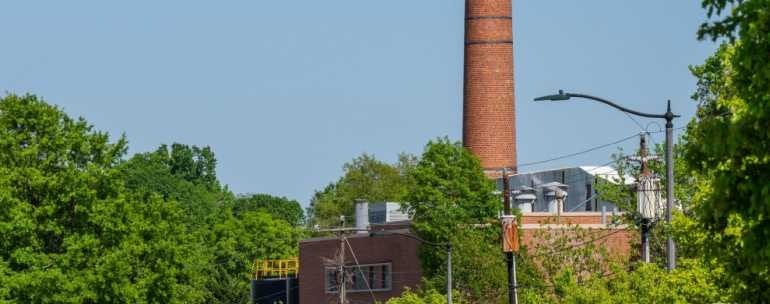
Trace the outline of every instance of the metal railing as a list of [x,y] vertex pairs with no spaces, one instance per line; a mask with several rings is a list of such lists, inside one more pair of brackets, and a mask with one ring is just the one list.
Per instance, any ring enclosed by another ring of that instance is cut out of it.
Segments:
[[253,262],[252,270],[253,278],[257,280],[269,278],[283,278],[296,277],[299,271],[299,260],[296,258],[282,259],[258,259]]

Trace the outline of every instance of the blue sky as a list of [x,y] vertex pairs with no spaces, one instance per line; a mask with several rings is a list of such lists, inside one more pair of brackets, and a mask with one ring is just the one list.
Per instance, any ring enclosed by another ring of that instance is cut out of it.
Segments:
[[[159,144],[175,142],[211,146],[217,154],[220,179],[236,192],[261,192],[290,197],[306,204],[314,191],[339,178],[343,163],[365,152],[393,162],[399,152],[420,153],[426,141],[439,136],[461,139],[463,28],[463,0],[368,0],[281,1],[4,1],[0,6],[0,91],[37,94],[73,116],[83,116],[95,126],[116,136],[126,133],[133,153],[154,150]],[[514,0],[515,65],[519,162],[526,163],[574,152],[620,139],[641,131],[638,125],[620,112],[591,102],[532,103],[534,97],[555,92],[558,88],[606,97],[642,111],[664,112],[666,99],[671,99],[674,111],[684,116],[675,123],[681,126],[691,119],[696,105],[689,98],[696,84],[687,67],[703,61],[717,46],[695,40],[695,31],[706,15],[697,1],[638,1]],[[610,147],[579,156],[521,169],[525,171],[546,168],[607,163],[616,147]],[[663,126],[641,117],[639,123],[653,131]],[[631,139],[616,146],[631,150],[638,142]],[[659,133],[652,138],[659,143],[664,139]]]

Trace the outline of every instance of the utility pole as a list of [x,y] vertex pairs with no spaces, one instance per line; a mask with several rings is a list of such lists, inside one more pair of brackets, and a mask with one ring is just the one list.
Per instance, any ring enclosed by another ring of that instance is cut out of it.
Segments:
[[648,156],[648,151],[645,133],[640,134],[640,146],[638,156],[628,158],[631,160],[640,162],[640,173],[637,182],[637,210],[640,216],[641,240],[641,257],[643,262],[650,263],[650,256],[649,237],[650,231],[654,222],[659,219],[659,208],[661,200],[659,189],[660,191],[659,179],[651,174],[648,164],[648,160],[653,160],[659,158],[656,156]]
[[[518,304],[517,284],[516,279],[515,256],[515,252],[511,251],[506,253],[507,259],[508,279],[509,287],[508,289],[509,303],[514,304]],[[508,171],[504,167],[502,171],[503,187],[504,215],[509,216],[511,215],[511,193],[510,184],[508,178]]]
[[339,304],[347,304],[346,293],[346,276],[344,267],[345,261],[345,246],[343,234],[339,232],[340,240],[340,246],[338,258],[338,272],[337,274],[338,278]]
[[339,239],[340,245],[338,257],[337,262],[338,267],[337,270],[338,284],[339,304],[347,304],[346,293],[346,276],[344,267],[345,265],[345,241],[344,236],[345,230],[345,220],[344,216],[340,216],[341,226],[341,230],[337,232]]
[[[646,263],[650,263],[649,235],[651,220],[642,215],[641,224],[641,254],[642,260]],[[647,164],[647,150],[645,134],[641,133],[640,136],[640,148],[639,153],[640,171],[641,169],[640,176],[642,180],[650,177],[650,173]],[[646,193],[647,189],[640,189],[645,186],[641,181],[638,185],[640,193]]]
[[[673,162],[673,119],[679,117],[671,112],[670,99],[667,104],[667,111],[664,115],[666,120],[666,170],[667,184],[666,188],[667,196],[666,221],[669,225],[671,224],[673,204],[674,204],[674,185]],[[670,231],[667,238],[667,271],[673,271],[676,266],[676,246]]]
[[[533,101],[561,101],[568,100],[572,98],[583,98],[599,102],[615,108],[625,113],[648,118],[661,118],[666,120],[666,135],[665,152],[666,174],[666,212],[665,217],[667,224],[671,225],[672,214],[672,210],[674,206],[674,185],[673,162],[673,119],[681,116],[671,112],[671,107],[670,100],[667,101],[667,111],[663,114],[654,114],[641,112],[626,108],[609,100],[598,97],[585,94],[575,93],[569,93],[559,90],[557,94],[538,97]],[[667,238],[666,252],[667,266],[668,271],[674,270],[676,266],[676,247],[671,233],[668,233]]]
[[335,233],[339,239],[339,251],[334,259],[330,259],[325,262],[334,265],[337,270],[337,275],[336,273],[337,280],[338,304],[347,304],[349,303],[346,296],[347,290],[347,274],[345,270],[346,234],[362,231],[368,231],[368,229],[364,229],[352,227],[348,228],[345,227],[345,220],[344,216],[340,216],[340,224],[341,228],[323,229],[315,229],[319,232],[328,232]]

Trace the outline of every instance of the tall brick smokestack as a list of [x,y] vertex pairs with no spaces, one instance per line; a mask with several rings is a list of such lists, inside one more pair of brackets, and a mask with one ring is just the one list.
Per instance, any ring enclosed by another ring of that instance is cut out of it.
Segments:
[[516,141],[513,60],[512,6],[511,0],[466,0],[465,27],[465,44],[463,118],[463,144],[479,158],[483,167],[489,172],[501,168],[516,168]]

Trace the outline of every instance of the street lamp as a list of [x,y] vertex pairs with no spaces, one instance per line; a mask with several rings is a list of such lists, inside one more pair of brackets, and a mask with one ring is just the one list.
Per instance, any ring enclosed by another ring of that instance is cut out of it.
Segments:
[[[559,89],[558,94],[539,97],[534,99],[536,101],[561,101],[568,100],[574,97],[588,99],[603,103],[626,113],[649,118],[661,118],[666,120],[666,147],[665,158],[667,182],[666,187],[667,194],[666,221],[669,225],[671,221],[671,212],[673,208],[673,190],[674,186],[673,167],[673,119],[681,116],[671,113],[670,99],[667,104],[667,111],[663,114],[653,114],[636,111],[626,108],[608,100],[590,95],[575,93],[566,93]],[[672,237],[669,233],[667,240],[667,269],[670,271],[676,267],[676,251],[674,242]]]
[[447,257],[447,280],[446,285],[447,291],[447,304],[452,304],[452,266],[451,262],[452,258],[452,247],[451,242],[442,243],[432,242],[423,239],[412,234],[396,232],[392,231],[380,230],[374,230],[370,232],[370,236],[374,237],[377,236],[398,235],[413,239],[430,246],[440,247],[444,247],[446,251]]

